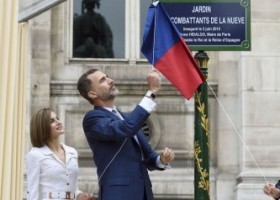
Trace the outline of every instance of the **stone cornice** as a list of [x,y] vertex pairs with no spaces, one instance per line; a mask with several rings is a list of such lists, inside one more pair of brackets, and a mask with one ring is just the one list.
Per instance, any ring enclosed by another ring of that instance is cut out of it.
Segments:
[[[120,91],[119,95],[122,96],[142,96],[147,90],[147,83],[145,82],[129,81],[121,81],[123,82],[116,81],[115,83],[116,85]],[[50,85],[51,93],[50,91],[51,96],[79,96],[79,93],[76,87],[76,82],[70,81],[58,81],[55,80],[51,81]],[[161,83],[161,88],[157,96],[167,96],[172,97],[181,96],[181,94],[169,83]],[[217,83],[211,82],[209,84],[213,89],[216,94],[218,86]],[[211,91],[209,89],[208,92],[209,97],[213,96]]]

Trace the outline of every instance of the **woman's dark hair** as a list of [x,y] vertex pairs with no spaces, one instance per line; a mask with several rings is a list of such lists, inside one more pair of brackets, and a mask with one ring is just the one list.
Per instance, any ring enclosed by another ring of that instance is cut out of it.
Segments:
[[51,135],[51,125],[50,127],[51,121],[51,113],[52,111],[48,108],[44,108],[40,110],[32,116],[30,124],[30,136],[31,142],[34,147],[41,147],[47,144],[50,139]]

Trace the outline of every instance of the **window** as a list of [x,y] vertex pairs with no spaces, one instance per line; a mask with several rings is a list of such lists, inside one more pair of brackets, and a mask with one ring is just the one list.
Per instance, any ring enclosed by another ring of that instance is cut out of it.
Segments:
[[73,57],[80,58],[124,58],[125,56],[125,0],[117,0],[113,1],[109,0],[73,0]]
[[140,51],[141,47],[146,16],[148,8],[152,1],[150,0],[72,0],[73,10],[73,37],[72,58],[107,58],[136,60],[140,58],[145,58]]

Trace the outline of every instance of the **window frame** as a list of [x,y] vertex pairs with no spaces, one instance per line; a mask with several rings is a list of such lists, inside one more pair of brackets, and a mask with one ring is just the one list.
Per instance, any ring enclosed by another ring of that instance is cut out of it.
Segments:
[[68,1],[68,5],[68,28],[68,32],[67,37],[68,39],[67,56],[70,62],[96,62],[105,63],[112,62],[145,63],[147,62],[146,59],[141,58],[141,53],[140,49],[141,47],[140,40],[141,42],[140,35],[141,28],[140,25],[141,20],[140,11],[141,7],[140,6],[140,0],[125,0],[125,20],[124,24],[125,28],[124,33],[125,33],[124,46],[124,58],[77,58],[73,57],[73,21],[74,7],[73,0]]

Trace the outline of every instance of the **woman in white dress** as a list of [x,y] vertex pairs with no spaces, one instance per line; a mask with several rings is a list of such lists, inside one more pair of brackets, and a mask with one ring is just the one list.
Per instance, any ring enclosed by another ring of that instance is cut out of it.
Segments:
[[59,142],[59,136],[64,133],[63,127],[56,114],[48,108],[43,108],[33,115],[30,125],[30,136],[33,147],[26,155],[27,181],[27,200],[62,200],[66,199],[75,200],[94,200],[93,194],[88,193],[84,193],[78,189],[77,179],[78,175],[78,157],[77,152],[75,149]]

